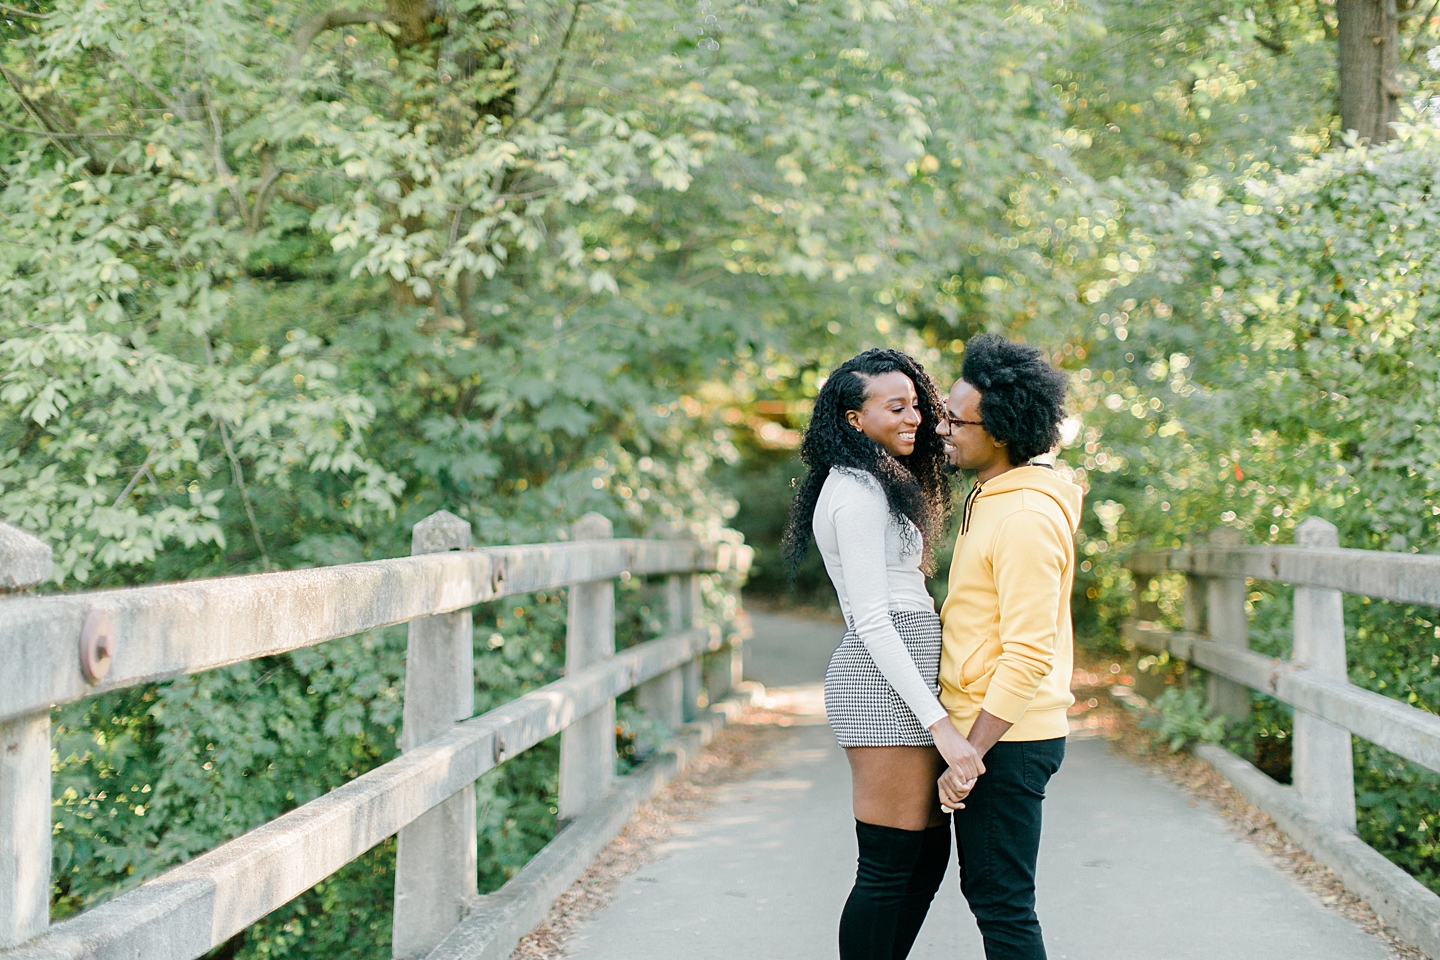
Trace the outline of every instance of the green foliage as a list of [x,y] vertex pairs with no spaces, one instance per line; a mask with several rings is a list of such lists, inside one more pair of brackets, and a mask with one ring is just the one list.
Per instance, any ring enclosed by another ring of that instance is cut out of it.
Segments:
[[1164,743],[1173,755],[1195,742],[1218,742],[1225,733],[1225,718],[1213,716],[1203,694],[1197,687],[1182,688],[1172,687],[1166,689],[1153,703],[1154,711],[1141,719],[1140,727],[1153,731],[1157,742]]
[[106,898],[167,866],[187,859],[307,801],[394,756],[403,681],[404,632],[392,629],[178,680],[97,697],[55,710],[55,854],[56,914],[63,915]]
[[1440,792],[1440,776],[1363,741],[1356,741],[1357,828],[1362,839],[1432,889],[1440,893],[1440,845],[1435,838],[1440,827],[1440,811],[1436,810],[1435,798]]
[[[901,345],[947,380],[969,334],[988,328],[1046,343],[1074,375],[1075,431],[1063,456],[1090,493],[1080,536],[1076,629],[1108,641],[1132,602],[1120,560],[1133,545],[1170,545],[1222,523],[1277,543],[1307,514],[1333,519],[1346,546],[1430,552],[1440,547],[1435,160],[1440,142],[1419,116],[1390,147],[1333,149],[1333,6],[1325,3],[912,3],[829,0],[717,7],[718,22],[654,0],[391,2],[383,10],[303,1],[40,0],[41,17],[5,19],[0,117],[0,513],[56,547],[55,588],[119,585],[404,555],[410,525],[442,506],[469,519],[481,544],[557,539],[585,511],[604,511],[624,536],[679,526],[707,542],[760,538],[759,583],[784,583],[766,543],[782,523],[792,432],[832,363],[865,345]],[[403,690],[404,632],[392,630],[76,704],[56,711],[56,916],[72,914],[392,758]],[[382,845],[232,943],[235,956],[384,956],[393,847]],[[485,710],[560,675],[563,593],[489,605],[476,611],[476,707]],[[478,784],[483,888],[497,888],[554,832],[556,746],[551,742],[510,761]],[[1351,599],[1351,680],[1432,712],[1440,709],[1434,612]],[[1375,752],[1360,752],[1362,834],[1429,883],[1437,874],[1423,775]],[[1405,80],[1424,96],[1438,87],[1427,49],[1440,19],[1406,17]],[[638,581],[618,590],[622,644],[662,631],[656,601]],[[1286,653],[1288,593],[1258,589],[1250,601],[1265,652]],[[704,581],[705,618],[728,628],[737,606],[734,576]],[[637,760],[660,732],[623,706],[617,742]],[[1214,722],[1177,692],[1168,737],[1203,736]],[[1178,582],[1135,584],[1164,620],[1178,617]],[[1281,738],[1288,718],[1260,702],[1251,736]],[[829,597],[814,566],[801,590]]]
[[[1131,242],[1153,255],[1127,288],[1100,301],[1079,389],[1092,460],[1114,469],[1093,472],[1091,496],[1123,505],[1118,539],[1167,547],[1218,525],[1242,529],[1251,542],[1288,542],[1299,519],[1316,514],[1337,524],[1342,547],[1430,553],[1440,547],[1436,364],[1433,168],[1438,148],[1431,125],[1401,126],[1391,145],[1331,151],[1286,172],[1259,176],[1209,193],[1179,196],[1131,191]],[[1436,617],[1432,610],[1349,597],[1346,607],[1351,682],[1429,711],[1440,711]],[[1428,806],[1421,796],[1434,778],[1365,747],[1357,751],[1361,832],[1419,878],[1435,878],[1434,848],[1423,843]],[[1276,775],[1288,775],[1289,713],[1261,698],[1237,746]],[[1280,657],[1289,653],[1290,591],[1257,584],[1250,598],[1256,648]],[[1127,610],[1126,577],[1112,561],[1091,564],[1092,622],[1112,623]],[[1162,580],[1136,585],[1173,623],[1179,611],[1179,584]]]

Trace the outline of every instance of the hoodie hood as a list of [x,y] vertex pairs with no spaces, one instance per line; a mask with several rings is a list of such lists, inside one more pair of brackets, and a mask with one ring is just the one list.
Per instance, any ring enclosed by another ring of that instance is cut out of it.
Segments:
[[983,483],[977,483],[966,500],[962,526],[966,521],[975,501],[989,497],[1024,490],[1033,491],[1048,497],[1056,503],[1066,518],[1072,535],[1077,531],[1080,524],[1084,492],[1080,486],[1058,474],[1056,470],[1048,466],[1031,464],[1014,468]]

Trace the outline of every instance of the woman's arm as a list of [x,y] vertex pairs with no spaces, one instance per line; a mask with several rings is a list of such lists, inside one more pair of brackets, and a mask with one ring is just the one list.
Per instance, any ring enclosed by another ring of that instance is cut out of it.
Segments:
[[844,587],[854,621],[852,625],[882,675],[926,728],[949,715],[921,676],[890,617],[884,536],[890,517],[884,494],[857,478],[845,477],[842,486],[830,500],[830,519],[834,525]]

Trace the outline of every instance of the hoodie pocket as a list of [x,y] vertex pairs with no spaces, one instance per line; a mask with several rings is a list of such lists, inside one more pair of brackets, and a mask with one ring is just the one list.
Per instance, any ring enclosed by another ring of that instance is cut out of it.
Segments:
[[[999,657],[1000,650],[998,642],[987,637],[961,664],[960,675],[961,687],[968,692],[983,693],[988,686],[988,677],[993,672],[995,660]],[[986,681],[980,690],[972,691],[971,687],[983,680]]]

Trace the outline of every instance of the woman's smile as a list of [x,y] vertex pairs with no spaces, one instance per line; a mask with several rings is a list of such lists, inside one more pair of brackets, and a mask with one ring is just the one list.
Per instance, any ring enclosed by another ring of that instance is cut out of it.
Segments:
[[868,395],[862,409],[849,411],[847,415],[852,426],[864,433],[894,456],[908,456],[915,452],[918,431],[924,422],[914,384],[903,372],[893,371],[868,378]]

